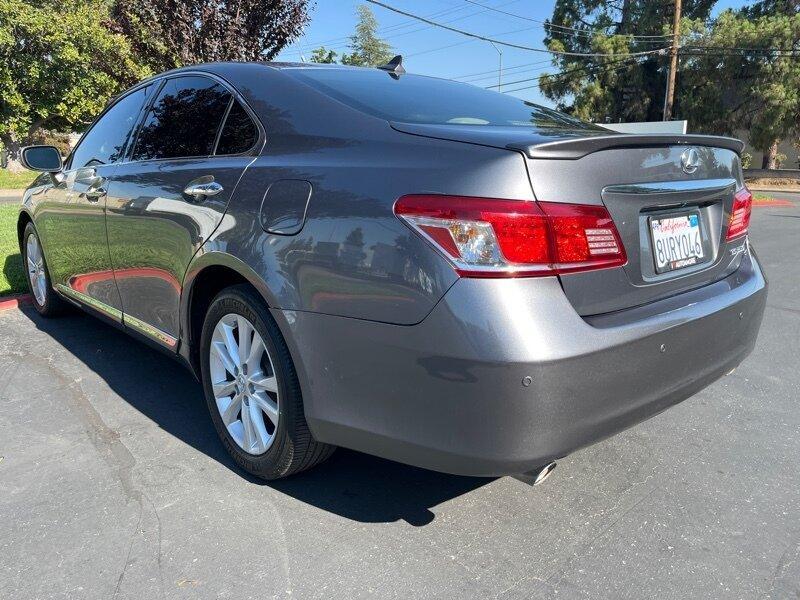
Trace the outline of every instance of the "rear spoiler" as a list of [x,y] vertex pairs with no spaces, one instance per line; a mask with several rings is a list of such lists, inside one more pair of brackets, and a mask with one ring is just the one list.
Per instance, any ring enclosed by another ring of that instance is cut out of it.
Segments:
[[532,159],[550,159],[573,160],[581,158],[589,154],[607,149],[639,147],[657,147],[681,145],[690,146],[703,146],[727,149],[735,152],[741,156],[745,144],[740,140],[734,138],[715,136],[701,135],[643,134],[613,134],[571,138],[534,144],[514,143],[506,145],[509,149],[520,150]]

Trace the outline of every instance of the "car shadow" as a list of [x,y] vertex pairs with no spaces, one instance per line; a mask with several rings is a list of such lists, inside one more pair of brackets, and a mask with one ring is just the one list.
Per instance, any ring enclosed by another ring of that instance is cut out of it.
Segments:
[[326,462],[314,469],[284,480],[266,482],[253,477],[239,469],[223,448],[209,417],[201,386],[184,366],[111,326],[78,311],[56,319],[43,319],[29,306],[22,311],[42,331],[49,335],[106,382],[111,389],[134,408],[180,440],[217,461],[253,484],[266,486],[316,507],[358,522],[391,522],[403,520],[414,526],[426,525],[434,519],[432,507],[489,483],[493,479],[454,476],[409,466],[341,448]]
[[17,252],[6,256],[4,263],[2,267],[3,274],[9,285],[12,290],[26,289],[26,278],[21,255],[19,252]]

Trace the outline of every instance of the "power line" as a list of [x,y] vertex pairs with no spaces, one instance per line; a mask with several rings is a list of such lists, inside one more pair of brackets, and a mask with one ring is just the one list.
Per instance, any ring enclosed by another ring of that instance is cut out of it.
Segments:
[[[547,21],[543,21],[508,11],[501,10],[498,8],[485,5],[474,0],[463,0],[463,1],[483,8],[490,11],[528,21],[534,22],[542,25],[548,27],[556,28],[571,31],[577,34],[592,35],[594,32],[583,29],[575,28],[556,24]],[[659,38],[664,39],[673,37],[670,35],[629,35],[625,37],[638,38]]]
[[[603,53],[582,53],[561,51],[531,47],[523,45],[506,42],[445,25],[417,15],[396,8],[377,0],[366,0],[367,2],[387,9],[392,11],[421,21],[433,26],[447,30],[476,39],[503,46],[513,48],[535,52],[544,53],[562,56],[574,56],[595,57],[614,56],[613,54]],[[657,49],[632,53],[629,56],[640,56],[652,54],[661,54],[669,48],[660,48]]]
[[[557,73],[551,74],[547,74],[531,79],[534,80],[538,80],[536,84],[510,90],[503,90],[503,93],[512,93],[539,87],[538,81],[547,76],[557,77],[570,74],[579,71],[591,68],[590,64]],[[614,68],[612,65],[597,65],[594,71],[587,73],[596,75],[602,72],[614,72],[619,71],[632,65],[632,62],[627,64],[620,64]],[[630,56],[625,60],[630,60]],[[622,61],[616,61],[621,63]]]
[[[609,66],[618,64],[621,66],[631,66],[635,63],[621,64],[633,60],[635,61],[636,57],[626,56],[613,61],[600,65],[584,65],[576,67],[572,69],[550,74],[548,73],[534,77],[519,80],[502,84],[505,85],[513,85],[533,81],[537,81],[537,82],[546,77],[556,77],[592,68],[597,68],[601,69],[608,68]],[[496,84],[485,88],[486,89],[492,89],[498,87]]]
[[[418,24],[415,18],[410,20],[376,30],[386,39],[392,39],[430,29],[430,25],[423,26],[407,31],[399,31],[404,28]],[[344,43],[350,40],[352,36],[345,36],[317,43],[313,43],[309,42],[298,47],[298,54],[304,51],[310,51],[321,46],[336,43],[336,45],[331,47],[332,50],[343,50],[349,47]],[[464,10],[470,8],[466,6],[445,9],[426,15],[426,18],[438,17],[448,15],[452,13]],[[452,23],[461,20],[486,12],[489,9],[483,9],[475,11],[444,21],[444,23]],[[519,0],[511,0],[498,6],[506,6]],[[392,33],[386,37],[385,33]]]
[[[504,71],[509,71],[514,70],[525,67],[535,66],[547,64],[551,64],[551,60],[552,59],[548,58],[543,60],[529,63],[525,63],[517,65],[510,67],[504,68]],[[476,76],[483,75],[491,73],[496,73],[499,69],[493,69],[484,71],[468,74],[453,77],[453,79],[463,79],[470,78]]]

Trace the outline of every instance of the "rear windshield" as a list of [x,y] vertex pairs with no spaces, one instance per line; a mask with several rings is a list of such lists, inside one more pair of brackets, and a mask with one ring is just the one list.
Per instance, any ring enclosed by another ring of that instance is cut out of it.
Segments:
[[356,109],[390,121],[412,123],[487,126],[509,126],[570,129],[602,129],[559,112],[504,94],[471,85],[438,78],[407,74],[395,78],[388,73],[377,69],[298,68],[285,71],[322,92]]

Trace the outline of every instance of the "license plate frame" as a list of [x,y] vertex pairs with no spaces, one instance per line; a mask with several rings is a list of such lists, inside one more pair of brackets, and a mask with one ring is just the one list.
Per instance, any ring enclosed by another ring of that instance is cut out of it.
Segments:
[[[683,210],[648,217],[647,222],[655,273],[659,275],[681,271],[708,261],[707,251],[703,239],[703,225],[700,210]],[[683,238],[670,244],[667,240],[676,240],[675,234],[658,233],[654,227],[655,222],[661,224],[666,221],[675,221],[685,219],[689,227],[686,243],[682,244]],[[664,258],[663,264],[660,264],[660,258]],[[661,241],[662,245],[657,244]]]

